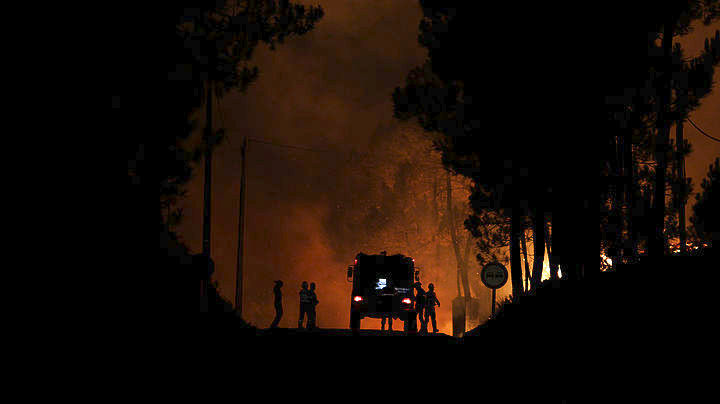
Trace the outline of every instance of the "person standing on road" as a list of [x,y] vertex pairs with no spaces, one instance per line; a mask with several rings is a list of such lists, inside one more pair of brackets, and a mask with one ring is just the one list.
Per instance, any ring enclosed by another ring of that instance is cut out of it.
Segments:
[[419,281],[413,284],[416,291],[415,300],[415,310],[419,321],[421,326],[420,331],[427,333],[427,322],[425,318],[426,294],[421,285],[423,285]]
[[308,289],[308,285],[307,281],[302,281],[301,289],[299,293],[300,297],[300,314],[298,322],[298,328],[301,329],[303,328],[303,323],[306,316],[307,317],[308,326],[310,322],[310,310],[312,305],[311,302],[312,302],[310,292]]
[[281,287],[283,286],[283,282],[280,280],[276,280],[275,285],[273,289],[274,297],[274,305],[276,313],[275,317],[270,327],[271,328],[276,328],[281,320],[283,314],[282,301],[282,296]]
[[316,285],[313,281],[310,285],[309,293],[310,295],[310,307],[308,315],[308,329],[315,329],[317,325],[317,316],[316,307],[319,302],[315,291],[316,289]]
[[392,315],[384,315],[381,320],[381,331],[384,331],[385,329],[386,320],[387,318],[388,326],[388,331],[392,332],[393,331],[392,326],[393,320]]
[[425,326],[427,327],[428,320],[431,319],[432,321],[433,333],[437,333],[438,331],[436,320],[435,305],[440,307],[440,303],[438,299],[434,290],[434,286],[431,282],[428,286],[428,290],[426,294],[425,320]]

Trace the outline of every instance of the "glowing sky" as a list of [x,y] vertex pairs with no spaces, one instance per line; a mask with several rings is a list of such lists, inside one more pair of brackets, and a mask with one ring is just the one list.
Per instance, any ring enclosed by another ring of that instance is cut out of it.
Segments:
[[[226,127],[228,139],[214,154],[212,255],[216,262],[215,279],[223,296],[234,302],[239,189],[241,165],[239,148],[243,136],[343,153],[391,138],[407,128],[393,120],[391,94],[394,88],[403,84],[408,72],[423,62],[427,52],[416,42],[421,11],[417,1],[303,0],[304,4],[322,4],[326,14],[312,32],[300,38],[292,38],[272,52],[262,45],[255,51],[254,60],[260,69],[260,78],[244,94],[232,93],[225,98],[216,113],[216,124]],[[295,151],[252,142],[249,157],[245,308],[247,320],[266,328],[272,319],[272,283],[276,278],[284,280],[285,314],[280,326],[287,327],[296,324],[299,283],[304,280],[317,282],[320,302],[318,320],[321,327],[347,327],[350,290],[343,273],[355,256],[337,257],[329,246],[328,233],[323,221],[333,203],[333,175],[346,164],[344,159],[332,158],[325,154]],[[185,218],[178,231],[193,252],[201,251],[202,199],[202,168],[200,164],[188,186],[188,198],[182,202]],[[720,154],[720,144],[705,138],[688,125],[684,136],[693,143],[695,151],[687,160],[687,174],[692,177],[697,189],[712,159]],[[431,268],[423,280],[435,281],[443,306],[438,313],[441,330],[450,333],[450,302],[455,293],[455,272],[440,274],[440,268]],[[720,89],[716,89],[690,117],[707,132],[720,138]],[[689,55],[696,55],[702,47],[702,41],[720,27],[716,24],[712,27],[700,27],[692,34],[680,40]],[[445,260],[455,260],[448,249]],[[507,293],[510,281],[500,294]]]

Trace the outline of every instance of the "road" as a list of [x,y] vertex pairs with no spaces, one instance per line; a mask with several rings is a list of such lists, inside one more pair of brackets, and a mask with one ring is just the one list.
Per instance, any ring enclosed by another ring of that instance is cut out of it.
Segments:
[[[311,331],[301,329],[289,328],[277,328],[275,329],[258,329],[256,335],[259,336],[291,336],[314,337],[353,337],[351,329],[318,329]],[[363,337],[383,337],[387,338],[394,337],[407,337],[406,333],[402,331],[386,331],[366,329],[361,329],[358,336]],[[457,340],[454,337],[441,333],[433,334],[418,335],[419,338],[429,338],[438,339]]]

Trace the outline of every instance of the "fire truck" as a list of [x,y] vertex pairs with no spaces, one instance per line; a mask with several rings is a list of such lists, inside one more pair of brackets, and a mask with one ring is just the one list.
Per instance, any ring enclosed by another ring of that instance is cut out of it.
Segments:
[[350,327],[354,335],[359,332],[361,320],[366,317],[376,318],[390,317],[404,321],[404,330],[409,334],[415,334],[417,330],[417,319],[413,286],[414,282],[419,280],[419,271],[415,269],[413,258],[399,254],[388,256],[384,251],[376,255],[360,253],[356,255],[354,265],[347,267],[347,280],[352,283],[352,288],[350,306]]

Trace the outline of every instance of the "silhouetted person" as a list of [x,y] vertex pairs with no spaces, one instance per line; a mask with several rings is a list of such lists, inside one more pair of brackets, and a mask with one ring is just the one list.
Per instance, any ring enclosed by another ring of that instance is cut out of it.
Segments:
[[283,314],[282,301],[282,296],[281,287],[283,286],[283,282],[280,280],[276,280],[275,285],[273,289],[274,297],[274,305],[276,313],[275,317],[270,327],[271,328],[276,328],[281,320]]
[[387,319],[388,325],[388,331],[392,331],[392,327],[393,319],[391,315],[385,315],[387,316],[383,316],[381,320],[381,330],[385,330],[386,319]]
[[416,289],[415,302],[415,309],[417,313],[418,319],[421,325],[421,332],[427,332],[427,322],[425,316],[426,298],[426,294],[425,290],[421,286],[421,282],[417,282],[412,286]]
[[433,333],[437,333],[438,331],[436,320],[435,305],[440,307],[440,303],[434,291],[434,286],[431,282],[428,286],[428,290],[426,294],[425,320],[425,326],[427,327],[429,317],[432,321]]
[[302,281],[301,289],[299,293],[300,297],[300,314],[298,322],[298,328],[303,328],[303,322],[306,316],[308,317],[308,326],[310,321],[310,311],[312,304],[311,295],[308,289],[308,285],[307,281]]
[[310,285],[309,294],[310,292],[310,308],[308,314],[308,329],[314,329],[317,324],[317,316],[316,307],[319,302],[317,298],[316,291],[315,293],[316,286],[313,281]]

